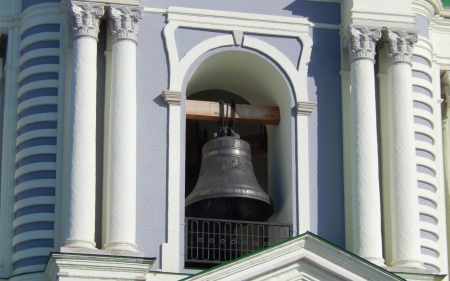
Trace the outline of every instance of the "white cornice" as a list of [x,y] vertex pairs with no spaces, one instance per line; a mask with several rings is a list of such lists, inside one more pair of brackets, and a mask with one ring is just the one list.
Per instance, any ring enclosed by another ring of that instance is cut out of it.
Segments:
[[393,13],[379,12],[359,10],[352,10],[344,21],[341,26],[341,32],[347,32],[350,25],[361,26],[366,26],[374,28],[392,28],[413,29],[415,24],[414,13],[403,13],[405,14]]
[[[298,37],[302,33],[309,34],[309,28],[314,25],[306,18],[300,18],[276,16],[222,11],[197,9],[174,7],[169,7],[167,10],[168,20],[170,23],[185,27],[199,28],[215,30],[223,30],[225,25],[229,31],[238,30],[249,33],[268,34],[274,34],[284,36]],[[143,11],[148,11],[145,7]],[[210,20],[214,17],[214,21]]]
[[431,3],[421,0],[413,0],[412,3],[412,9],[415,14],[417,14],[421,15],[425,17],[430,21],[433,16],[435,11],[433,6]]
[[450,9],[445,7],[443,4],[442,0],[426,0],[433,6],[434,10],[434,14],[439,15],[445,17],[450,17]]

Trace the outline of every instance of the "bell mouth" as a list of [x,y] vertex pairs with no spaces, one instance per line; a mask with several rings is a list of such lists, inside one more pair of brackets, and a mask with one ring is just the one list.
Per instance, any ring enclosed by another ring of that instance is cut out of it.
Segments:
[[236,220],[249,221],[264,221],[274,214],[274,210],[273,205],[269,202],[257,198],[245,197],[223,197],[208,198],[208,199],[189,203],[186,199],[185,215],[188,217],[194,217],[214,219]]

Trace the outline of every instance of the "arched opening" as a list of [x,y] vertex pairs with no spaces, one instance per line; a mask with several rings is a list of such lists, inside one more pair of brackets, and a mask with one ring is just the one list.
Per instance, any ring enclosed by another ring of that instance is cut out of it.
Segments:
[[[296,179],[295,142],[295,102],[290,84],[276,65],[262,56],[250,51],[239,49],[218,49],[212,51],[199,59],[199,63],[193,66],[185,84],[186,99],[197,96],[203,91],[202,99],[211,100],[215,98],[212,90],[222,90],[238,96],[253,105],[270,106],[277,106],[280,110],[280,123],[276,125],[267,125],[268,146],[267,151],[268,162],[267,167],[268,171],[267,180],[268,192],[275,206],[275,213],[268,221],[284,223],[295,223],[296,210],[295,177]],[[208,92],[211,97],[208,99]]]
[[[280,123],[276,125],[265,125],[267,149],[251,143],[257,140],[258,144],[264,137],[260,125],[236,123],[235,131],[252,145],[252,162],[258,182],[262,188],[269,195],[273,202],[275,212],[267,221],[271,223],[290,224],[296,229],[297,215],[296,172],[296,155],[295,102],[290,84],[277,66],[259,54],[246,50],[234,48],[227,48],[213,50],[199,58],[196,65],[192,66],[185,79],[184,92],[187,100],[193,99],[206,101],[233,100],[239,103],[261,106],[277,106],[280,111]],[[187,197],[194,187],[198,174],[200,162],[201,145],[211,138],[218,127],[217,122],[187,120],[185,129],[186,135],[185,151],[186,158],[185,191]],[[240,256],[243,252],[228,256],[232,258]],[[263,244],[271,244],[275,241],[264,240]],[[242,242],[237,238],[238,243]]]

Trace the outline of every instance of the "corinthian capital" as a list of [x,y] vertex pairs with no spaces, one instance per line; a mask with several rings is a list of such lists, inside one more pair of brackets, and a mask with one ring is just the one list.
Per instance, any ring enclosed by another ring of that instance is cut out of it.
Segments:
[[99,31],[99,23],[100,19],[104,12],[103,4],[97,4],[95,3],[87,4],[83,2],[79,2],[73,1],[71,7],[71,15],[69,18],[69,22],[73,32],[73,36],[84,36],[82,35],[91,36],[97,38]]
[[110,23],[111,30],[114,37],[114,40],[119,39],[129,39],[133,40],[137,42],[138,33],[139,29],[139,23],[142,18],[142,8],[136,7],[118,6],[114,7],[112,6],[110,10],[110,15],[111,19],[109,23]]
[[348,47],[350,59],[351,61],[358,58],[366,58],[374,60],[375,51],[375,47],[376,41],[381,38],[381,29],[374,29],[366,27],[350,27],[350,29],[344,38],[346,47]]
[[411,62],[412,57],[413,45],[418,41],[418,37],[416,32],[412,31],[408,31],[402,30],[397,31],[387,30],[387,43],[385,43],[385,46],[389,63],[400,61],[407,62]]

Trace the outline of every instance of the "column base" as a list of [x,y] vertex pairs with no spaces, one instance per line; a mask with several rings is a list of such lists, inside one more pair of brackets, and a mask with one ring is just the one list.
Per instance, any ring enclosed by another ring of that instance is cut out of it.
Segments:
[[156,258],[150,258],[92,254],[68,253],[52,253],[46,266],[45,273],[50,281],[54,281],[62,279],[69,281],[82,280],[146,280],[146,274],[148,273]]
[[391,267],[396,268],[405,268],[422,269],[426,269],[423,264],[423,263],[419,261],[409,260],[396,260],[398,261],[394,261],[391,263]]
[[387,267],[385,263],[385,260],[381,258],[375,258],[363,257],[363,258],[372,263],[380,267],[385,268]]
[[63,247],[74,248],[81,248],[92,249],[96,249],[96,245],[95,242],[88,241],[75,239],[69,239],[71,238],[67,239],[66,239],[63,244]]
[[120,251],[124,251],[139,252],[137,249],[137,245],[135,244],[119,242],[109,242],[104,244],[104,248],[107,250]]

